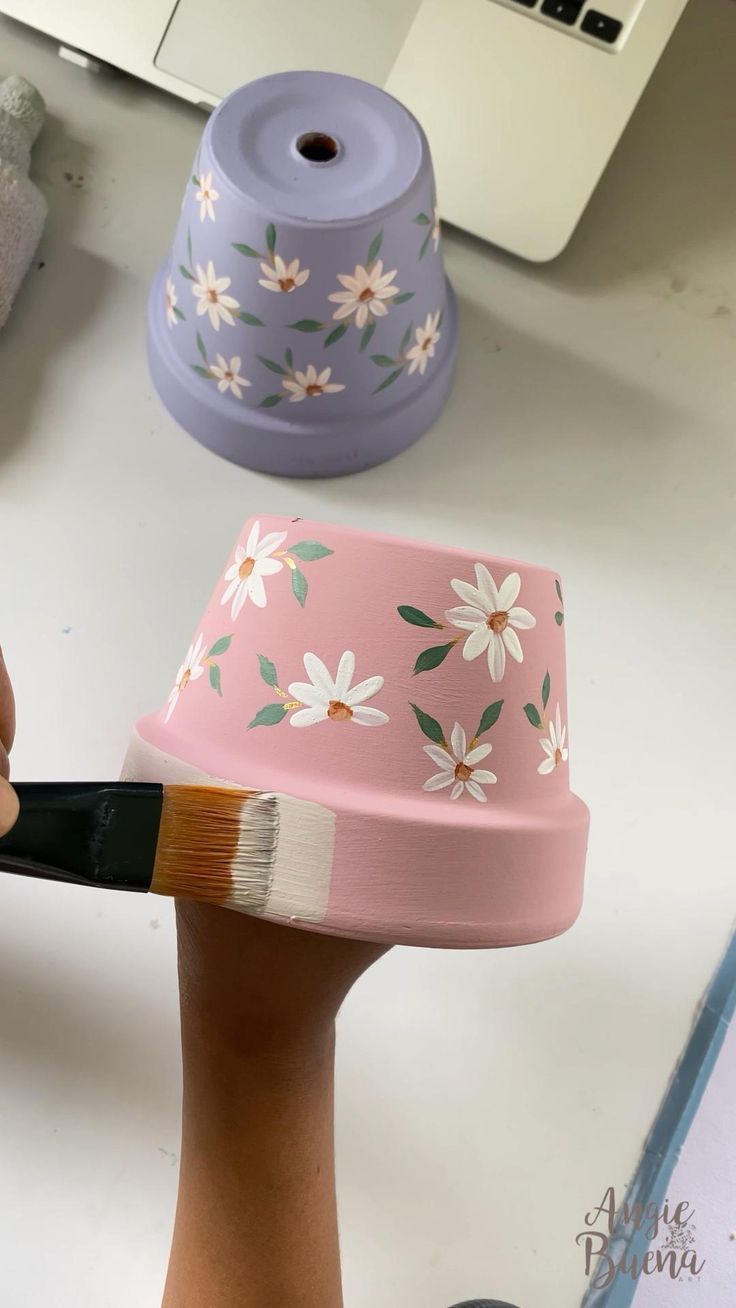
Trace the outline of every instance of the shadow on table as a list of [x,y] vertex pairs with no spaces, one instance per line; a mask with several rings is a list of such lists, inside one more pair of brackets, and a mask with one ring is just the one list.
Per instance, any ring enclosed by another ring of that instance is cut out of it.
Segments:
[[[86,212],[86,192],[92,161],[88,146],[68,138],[62,121],[49,115],[33,153],[32,177],[48,200],[49,211],[44,234],[0,337],[0,393],[3,401],[0,422],[0,461],[7,458],[32,429],[34,412],[44,392],[46,376],[63,367],[66,348],[81,329],[86,330],[102,302],[113,271],[106,262],[75,244],[75,236]],[[89,359],[89,370],[78,378],[80,387],[98,384],[93,359]]]

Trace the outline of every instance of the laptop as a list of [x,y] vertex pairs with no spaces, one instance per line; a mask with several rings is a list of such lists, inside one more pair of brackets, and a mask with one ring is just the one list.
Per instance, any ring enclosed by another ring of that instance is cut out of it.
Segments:
[[566,246],[688,0],[308,0],[281,0],[275,5],[258,0],[25,0],[0,0],[0,11],[52,35],[66,56],[91,67],[109,64],[210,109],[239,84],[263,75],[299,67],[347,73],[383,86],[415,112],[428,134],[435,164],[440,211],[448,221],[527,260],[550,261]]

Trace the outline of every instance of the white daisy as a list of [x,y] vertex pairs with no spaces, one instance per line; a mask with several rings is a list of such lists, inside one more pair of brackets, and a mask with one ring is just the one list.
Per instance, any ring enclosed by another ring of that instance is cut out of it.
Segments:
[[218,390],[223,393],[229,389],[237,398],[242,398],[242,392],[241,387],[247,387],[251,385],[250,381],[239,374],[241,363],[241,356],[233,356],[228,362],[220,353],[216,353],[217,363],[209,365],[209,371],[218,381]]
[[204,637],[201,633],[194,644],[189,647],[186,657],[177,674],[175,684],[168,698],[168,708],[164,722],[168,722],[178,702],[180,696],[186,688],[190,681],[196,680],[203,675],[205,669],[201,661],[204,654]]
[[166,280],[165,300],[166,302],[166,315],[169,326],[176,326],[178,321],[175,309],[178,302],[174,283],[172,278],[169,275]]
[[451,734],[450,748],[443,748],[437,745],[424,746],[424,751],[441,770],[422,783],[424,791],[436,791],[452,785],[450,798],[454,800],[460,797],[465,790],[478,801],[485,802],[487,797],[482,787],[496,782],[498,777],[492,772],[476,766],[492,752],[492,744],[482,744],[468,750],[466,733],[456,721]]
[[308,397],[316,397],[322,394],[336,393],[344,390],[346,385],[330,382],[331,368],[327,367],[318,374],[314,364],[309,364],[305,372],[295,371],[292,377],[283,382],[284,389],[290,392],[290,403],[299,402]]
[[264,275],[258,284],[268,290],[274,292],[290,293],[305,283],[309,277],[310,273],[308,269],[299,270],[300,259],[294,259],[287,265],[281,256],[275,254],[273,266],[263,261],[260,266]]
[[353,275],[339,273],[338,280],[345,289],[328,295],[328,299],[340,306],[333,314],[334,319],[344,319],[354,315],[357,328],[364,328],[370,315],[381,317],[387,314],[389,306],[387,302],[398,293],[400,288],[392,283],[397,270],[384,273],[382,259],[367,267],[356,265]]
[[431,238],[434,244],[435,253],[437,251],[439,244],[441,232],[441,221],[438,207],[435,205],[433,208],[433,217],[431,233]]
[[372,676],[350,689],[355,669],[355,655],[350,651],[345,651],[340,659],[336,676],[333,680],[324,663],[314,653],[305,653],[303,662],[310,682],[289,684],[289,694],[307,706],[293,714],[290,719],[292,726],[303,727],[323,721],[338,723],[352,721],[363,726],[378,726],[390,721],[387,714],[372,707],[365,707],[363,703],[377,694],[385,684],[383,676]]
[[231,284],[231,279],[227,277],[216,278],[213,262],[209,260],[206,272],[197,264],[197,279],[192,286],[192,293],[198,301],[197,308],[198,317],[208,312],[211,325],[215,330],[219,330],[220,318],[231,327],[236,323],[231,310],[239,308],[239,303],[234,297],[223,294]]
[[549,735],[540,739],[540,744],[545,756],[537,769],[540,774],[548,774],[554,771],[559,764],[567,761],[569,752],[565,744],[566,734],[566,727],[562,725],[561,720],[560,706],[558,702],[556,709],[554,721],[550,721],[548,727]]
[[470,633],[463,646],[463,655],[466,660],[474,659],[486,651],[491,678],[494,682],[503,679],[507,653],[520,664],[523,660],[523,649],[515,631],[533,628],[537,623],[534,617],[526,608],[514,606],[522,585],[519,574],[515,572],[508,575],[498,588],[487,568],[482,563],[475,563],[477,586],[455,579],[450,584],[465,604],[447,611],[446,618],[452,625]]
[[207,216],[214,222],[216,219],[214,207],[214,203],[219,197],[219,193],[212,187],[212,173],[210,172],[199,178],[199,188],[196,193],[196,200],[200,202],[200,219],[203,223]]
[[410,375],[418,369],[422,376],[425,372],[428,360],[434,356],[436,343],[439,341],[441,334],[438,328],[440,314],[438,310],[435,314],[428,314],[423,327],[416,328],[415,332],[416,342],[406,353],[406,359],[411,360],[407,371]]
[[272,532],[267,534],[259,542],[260,522],[256,520],[251,529],[244,548],[240,543],[236,546],[233,564],[227,569],[224,579],[229,583],[221,598],[221,605],[225,605],[232,599],[231,617],[236,619],[249,596],[256,607],[266,607],[266,595],[263,578],[281,571],[284,565],[281,560],[270,557],[286,539],[287,532]]

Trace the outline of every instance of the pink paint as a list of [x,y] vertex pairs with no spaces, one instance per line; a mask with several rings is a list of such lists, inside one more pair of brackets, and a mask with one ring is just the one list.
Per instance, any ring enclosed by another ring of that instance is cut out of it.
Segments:
[[[336,813],[335,852],[326,910],[313,929],[395,942],[466,947],[523,944],[558,934],[570,926],[580,910],[588,820],[587,807],[569,790],[563,606],[555,573],[526,564],[307,521],[260,516],[257,533],[249,519],[223,568],[166,708],[138,723],[139,745],[194,766],[210,776],[314,801]],[[452,644],[441,662],[424,651]]]

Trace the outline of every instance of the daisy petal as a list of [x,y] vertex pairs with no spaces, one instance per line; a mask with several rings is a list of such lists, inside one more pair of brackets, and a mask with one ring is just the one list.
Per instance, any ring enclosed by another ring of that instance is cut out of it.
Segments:
[[481,563],[476,563],[475,568],[478,589],[483,599],[489,606],[489,611],[497,611],[503,607],[499,601],[499,594],[492,577],[487,567]]
[[481,786],[471,779],[465,783],[466,789],[471,796],[480,802],[487,802],[487,797]]
[[289,684],[287,688],[290,696],[310,707],[314,708],[319,707],[326,708],[331,697],[326,695],[310,682],[295,682]]
[[449,786],[454,781],[454,772],[440,772],[427,779],[423,784],[423,790],[428,791],[435,791]]
[[545,775],[554,771],[555,767],[554,757],[546,757],[539,765],[537,770],[539,774]]
[[322,692],[326,701],[337,697],[335,693],[335,684],[324,663],[313,653],[308,652],[304,655],[303,662],[307,674],[315,688]]
[[380,691],[384,683],[384,678],[381,676],[373,676],[353,687],[344,694],[344,701],[347,705],[352,706],[363,702],[371,698]]
[[454,773],[455,762],[446,751],[435,745],[428,745],[423,747],[424,752],[442,769],[449,772]]
[[256,570],[260,576],[274,575],[283,569],[283,565],[282,561],[274,558],[267,557],[256,560]]
[[480,784],[495,784],[497,780],[496,774],[488,770],[479,769],[475,769],[471,780]]
[[488,662],[491,678],[494,682],[502,679],[504,674],[506,661],[505,654],[505,647],[501,638],[498,634],[492,632],[488,648]]
[[355,670],[355,654],[351,651],[345,651],[341,657],[334,682],[335,698],[344,702],[350,686]]
[[353,709],[352,721],[358,724],[371,727],[381,725],[389,721],[388,715],[381,711],[370,707],[364,707],[360,706]]
[[257,571],[254,571],[249,578],[249,587],[251,598],[255,606],[262,609],[266,607],[267,602],[265,588],[262,577]]
[[282,544],[286,540],[287,532],[272,532],[266,534],[260,542],[254,542],[254,546],[253,553],[255,558],[260,559],[270,554]]
[[[240,582],[236,571],[224,593],[220,601],[221,605],[225,605],[230,600],[240,584]],[[226,574],[226,580],[228,575]]]
[[487,616],[485,612],[476,607],[469,605],[463,605],[445,611],[445,618],[453,625],[470,630],[476,626],[485,624]]
[[509,654],[515,661],[519,663],[523,662],[523,652],[520,641],[513,628],[507,626],[502,633],[502,640]]
[[237,619],[248,597],[248,589],[246,585],[241,582],[234,596],[231,613],[233,620]]
[[464,788],[464,783],[461,781],[457,781],[454,786],[449,797],[453,800],[457,799],[462,795]]
[[254,557],[258,545],[258,541],[260,530],[260,521],[256,520],[252,526],[248,536],[246,546],[238,560],[237,556],[238,552],[243,548],[239,545],[236,550],[236,560],[241,564],[246,557]]
[[519,594],[521,587],[521,578],[517,572],[511,572],[504,580],[498,590],[498,608],[503,611],[507,611],[515,602]]
[[467,744],[466,733],[459,723],[455,722],[451,735],[451,746],[456,759],[463,761],[467,748]]
[[491,744],[483,744],[477,746],[469,751],[466,755],[464,760],[468,766],[474,767],[492,752],[492,748]]
[[454,578],[451,582],[452,588],[458,596],[465,604],[481,610],[486,617],[493,609],[482,594],[480,590],[468,583]]
[[530,629],[536,626],[536,619],[529,611],[522,607],[513,607],[508,610],[508,618],[511,625],[519,629]]
[[464,643],[463,650],[463,658],[468,661],[475,659],[487,649],[490,643],[495,639],[494,635],[484,623],[483,625],[476,626]]
[[293,713],[290,720],[291,725],[295,727],[304,727],[315,724],[321,721],[327,721],[326,709],[322,707],[308,708],[299,710]]
[[555,744],[549,739],[543,736],[539,742],[543,750],[548,757],[553,758],[555,751]]

